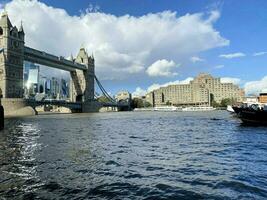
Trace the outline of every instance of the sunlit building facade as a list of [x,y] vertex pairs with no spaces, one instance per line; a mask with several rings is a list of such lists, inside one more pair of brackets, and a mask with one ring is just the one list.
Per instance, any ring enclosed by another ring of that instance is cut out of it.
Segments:
[[164,105],[206,105],[210,105],[211,101],[216,101],[214,102],[220,103],[224,99],[228,98],[233,100],[239,102],[243,101],[245,93],[243,89],[236,85],[232,83],[222,83],[220,78],[215,78],[208,74],[200,74],[193,80],[188,84],[184,84],[170,85],[166,87],[162,87],[151,92],[146,95],[146,100],[150,103],[155,106]]

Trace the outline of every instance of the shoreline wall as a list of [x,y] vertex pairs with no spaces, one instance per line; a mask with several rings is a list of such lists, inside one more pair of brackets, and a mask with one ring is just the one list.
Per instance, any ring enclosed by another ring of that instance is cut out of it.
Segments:
[[7,117],[25,116],[29,116],[36,115],[36,112],[32,107],[28,106],[25,100],[21,98],[3,98],[2,100],[1,98],[1,103],[4,109],[4,116]]

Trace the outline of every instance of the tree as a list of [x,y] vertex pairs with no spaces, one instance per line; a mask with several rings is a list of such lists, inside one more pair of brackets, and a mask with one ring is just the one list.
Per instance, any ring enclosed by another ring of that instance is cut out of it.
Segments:
[[150,103],[146,101],[144,103],[144,107],[152,107],[151,103]]
[[166,103],[167,106],[169,106],[173,104],[168,100]]
[[232,98],[226,98],[221,100],[221,105],[219,106],[224,107],[228,107],[226,106],[231,105],[235,103],[235,100]]
[[142,99],[138,98],[133,98],[131,104],[131,106],[133,109],[136,108],[151,107],[152,105],[148,102]]
[[110,100],[105,96],[101,96],[97,98],[98,103],[99,102],[104,103],[110,102]]
[[212,107],[217,108],[215,107],[220,107],[221,105],[215,101],[212,101],[211,104]]
[[215,101],[214,98],[214,94],[210,93],[210,102],[211,106],[217,108],[215,107],[220,107],[220,104]]

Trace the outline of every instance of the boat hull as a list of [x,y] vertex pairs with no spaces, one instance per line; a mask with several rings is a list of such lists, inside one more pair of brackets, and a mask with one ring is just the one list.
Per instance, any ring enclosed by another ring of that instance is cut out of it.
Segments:
[[238,109],[234,109],[237,114],[238,118],[240,118],[241,119],[243,123],[247,124],[262,125],[266,126],[267,124],[267,111],[262,110],[258,110],[248,109],[236,108]]

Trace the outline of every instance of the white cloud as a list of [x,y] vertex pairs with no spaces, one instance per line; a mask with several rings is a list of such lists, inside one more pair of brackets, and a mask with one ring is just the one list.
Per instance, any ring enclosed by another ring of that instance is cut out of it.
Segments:
[[80,12],[82,15],[86,15],[87,13],[98,12],[100,11],[100,7],[97,5],[89,4],[87,8],[84,10],[86,11],[80,10]]
[[243,53],[239,52],[237,53],[227,54],[223,54],[218,57],[229,59],[243,57],[247,56]]
[[22,19],[26,36],[26,45],[40,50],[67,57],[72,53],[76,55],[82,43],[87,48],[89,53],[93,52],[95,57],[96,65],[96,73],[102,79],[126,79],[133,78],[132,74],[139,74],[140,79],[146,79],[145,67],[157,60],[164,58],[168,60],[172,60],[176,63],[181,63],[200,52],[223,46],[229,45],[230,41],[222,37],[218,31],[214,29],[214,24],[221,14],[217,11],[213,11],[209,14],[203,13],[187,14],[183,16],[177,16],[176,12],[164,11],[159,13],[149,14],[137,17],[128,15],[118,16],[99,12],[98,8],[93,10],[90,6],[84,13],[79,16],[71,16],[65,10],[51,7],[44,4],[36,0],[14,0],[6,4],[6,8],[13,24],[19,25]]
[[232,83],[237,85],[241,83],[241,79],[237,78],[229,77],[222,77],[221,79],[221,83]]
[[192,58],[191,56],[191,60],[193,63],[197,62],[201,62],[205,61],[205,60],[197,56],[193,56]]
[[267,52],[263,51],[261,52],[257,52],[252,55],[254,56],[261,56],[267,54]]
[[213,23],[211,22],[216,22],[218,20],[220,16],[220,12],[218,10],[214,10],[210,12],[210,16],[208,22]]
[[144,96],[146,95],[147,91],[142,89],[141,87],[137,87],[136,89],[132,94],[133,97],[137,97]]
[[220,69],[226,67],[223,65],[218,65],[213,68],[217,69]]
[[163,59],[155,62],[151,65],[148,67],[146,71],[149,76],[154,76],[152,77],[161,76],[168,77],[177,75],[177,73],[172,71],[177,67],[177,66],[173,60],[169,61],[165,59]]
[[245,83],[244,87],[245,89],[245,93],[248,95],[253,95],[253,94],[257,95],[262,92],[267,92],[267,76],[266,76],[261,79],[262,80],[256,81],[252,81]]

